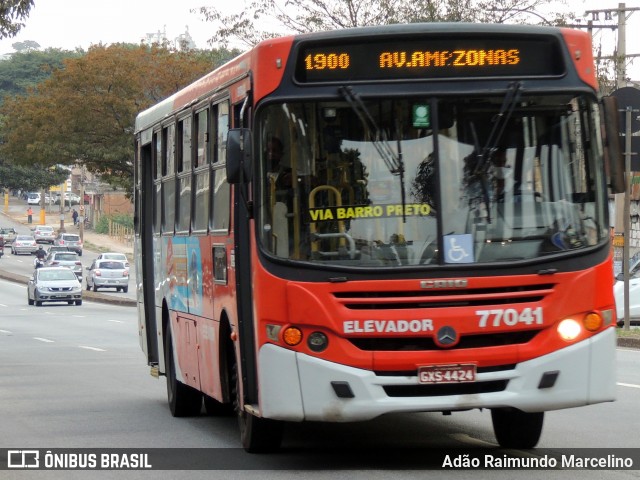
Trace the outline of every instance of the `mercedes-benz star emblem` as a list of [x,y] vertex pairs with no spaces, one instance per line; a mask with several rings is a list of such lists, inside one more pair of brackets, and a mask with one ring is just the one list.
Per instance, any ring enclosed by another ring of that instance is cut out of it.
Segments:
[[437,331],[436,342],[439,346],[444,347],[451,347],[455,345],[458,341],[458,337],[457,333],[453,327],[448,326],[444,326]]

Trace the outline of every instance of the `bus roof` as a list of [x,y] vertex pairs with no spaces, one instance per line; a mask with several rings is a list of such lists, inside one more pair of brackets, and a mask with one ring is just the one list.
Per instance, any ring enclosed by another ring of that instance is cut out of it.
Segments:
[[[593,69],[593,59],[591,49],[583,47],[590,44],[589,33],[573,29],[548,26],[436,22],[432,23],[398,24],[360,27],[328,31],[308,33],[265,40],[254,47],[200,78],[196,81],[139,114],[136,119],[135,126],[136,133],[147,129],[173,114],[192,104],[227,87],[231,84],[249,75],[261,79],[259,88],[260,94],[254,93],[254,98],[258,98],[276,88],[281,77],[276,78],[272,75],[258,75],[258,69],[277,57],[282,61],[283,71],[290,50],[294,42],[323,42],[333,40],[347,41],[363,37],[393,37],[399,35],[438,34],[463,35],[472,33],[501,35],[506,34],[527,36],[544,34],[562,37],[571,50],[582,51],[582,61],[574,59],[580,76],[586,81],[594,74],[586,69]],[[582,65],[584,72],[579,69]]]

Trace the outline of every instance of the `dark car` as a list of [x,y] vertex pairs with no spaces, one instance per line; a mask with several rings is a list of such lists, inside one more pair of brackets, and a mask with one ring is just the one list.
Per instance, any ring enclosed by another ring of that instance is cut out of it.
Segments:
[[28,305],[42,306],[43,302],[66,302],[70,305],[74,303],[77,305],[82,305],[82,287],[77,277],[72,271],[67,268],[61,267],[45,267],[34,270],[27,286],[28,294]]
[[82,242],[78,234],[60,233],[54,242],[54,245],[59,246],[66,246],[69,250],[74,251],[80,256],[82,256],[82,251],[83,247]]

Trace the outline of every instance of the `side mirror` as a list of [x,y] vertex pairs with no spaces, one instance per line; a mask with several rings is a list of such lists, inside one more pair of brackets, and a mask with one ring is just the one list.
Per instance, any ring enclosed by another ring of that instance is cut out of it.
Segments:
[[251,179],[251,172],[252,166],[251,162],[252,154],[252,135],[250,130],[245,128],[229,129],[227,139],[226,150],[227,154],[226,163],[226,171],[228,184],[235,184],[247,182]]
[[605,167],[610,188],[612,193],[621,193],[626,192],[624,159],[622,155],[619,121],[619,116],[617,98],[610,96],[602,97],[603,112],[602,119],[603,124],[602,127],[604,138]]

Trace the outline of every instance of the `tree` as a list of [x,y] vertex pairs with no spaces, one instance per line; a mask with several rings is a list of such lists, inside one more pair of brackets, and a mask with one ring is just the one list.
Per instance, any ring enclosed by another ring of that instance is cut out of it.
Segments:
[[38,164],[46,166],[61,164],[65,165],[82,164],[91,172],[101,174],[103,180],[131,191],[133,174],[133,129],[137,113],[167,97],[213,68],[212,59],[218,61],[234,56],[238,52],[227,52],[226,56],[216,52],[193,51],[179,52],[156,45],[150,47],[119,44],[107,46],[99,45],[91,47],[84,56],[64,59],[64,68],[54,71],[50,77],[22,95],[6,99],[0,110],[1,158],[22,165]]
[[67,179],[69,174],[68,170],[57,166],[50,168],[45,168],[41,166],[23,166],[4,163],[0,162],[0,188],[6,188],[10,190],[37,191],[44,189],[48,189],[52,186],[59,185]]
[[[204,16],[205,20],[214,23],[216,33],[208,43],[226,46],[239,43],[249,47],[264,39],[280,35],[374,25],[425,22],[523,23],[523,22],[562,25],[569,23],[574,17],[574,13],[554,13],[551,21],[539,12],[548,7],[564,3],[556,0],[251,0],[250,5],[242,4],[240,13],[225,14],[218,8],[204,6],[197,10]],[[272,29],[264,29],[263,25],[272,25]]]
[[28,88],[34,86],[50,77],[53,71],[62,68],[64,59],[78,57],[84,54],[82,50],[76,51],[68,51],[57,49],[47,49],[43,51],[33,51],[14,53],[6,60],[0,61],[0,105],[5,96],[13,96],[25,94]]
[[14,37],[24,25],[23,21],[27,18],[30,11],[34,4],[34,0],[4,0],[0,2],[0,38]]
[[38,50],[41,46],[36,42],[31,40],[27,40],[23,42],[16,42],[12,44],[12,47],[18,52]]

